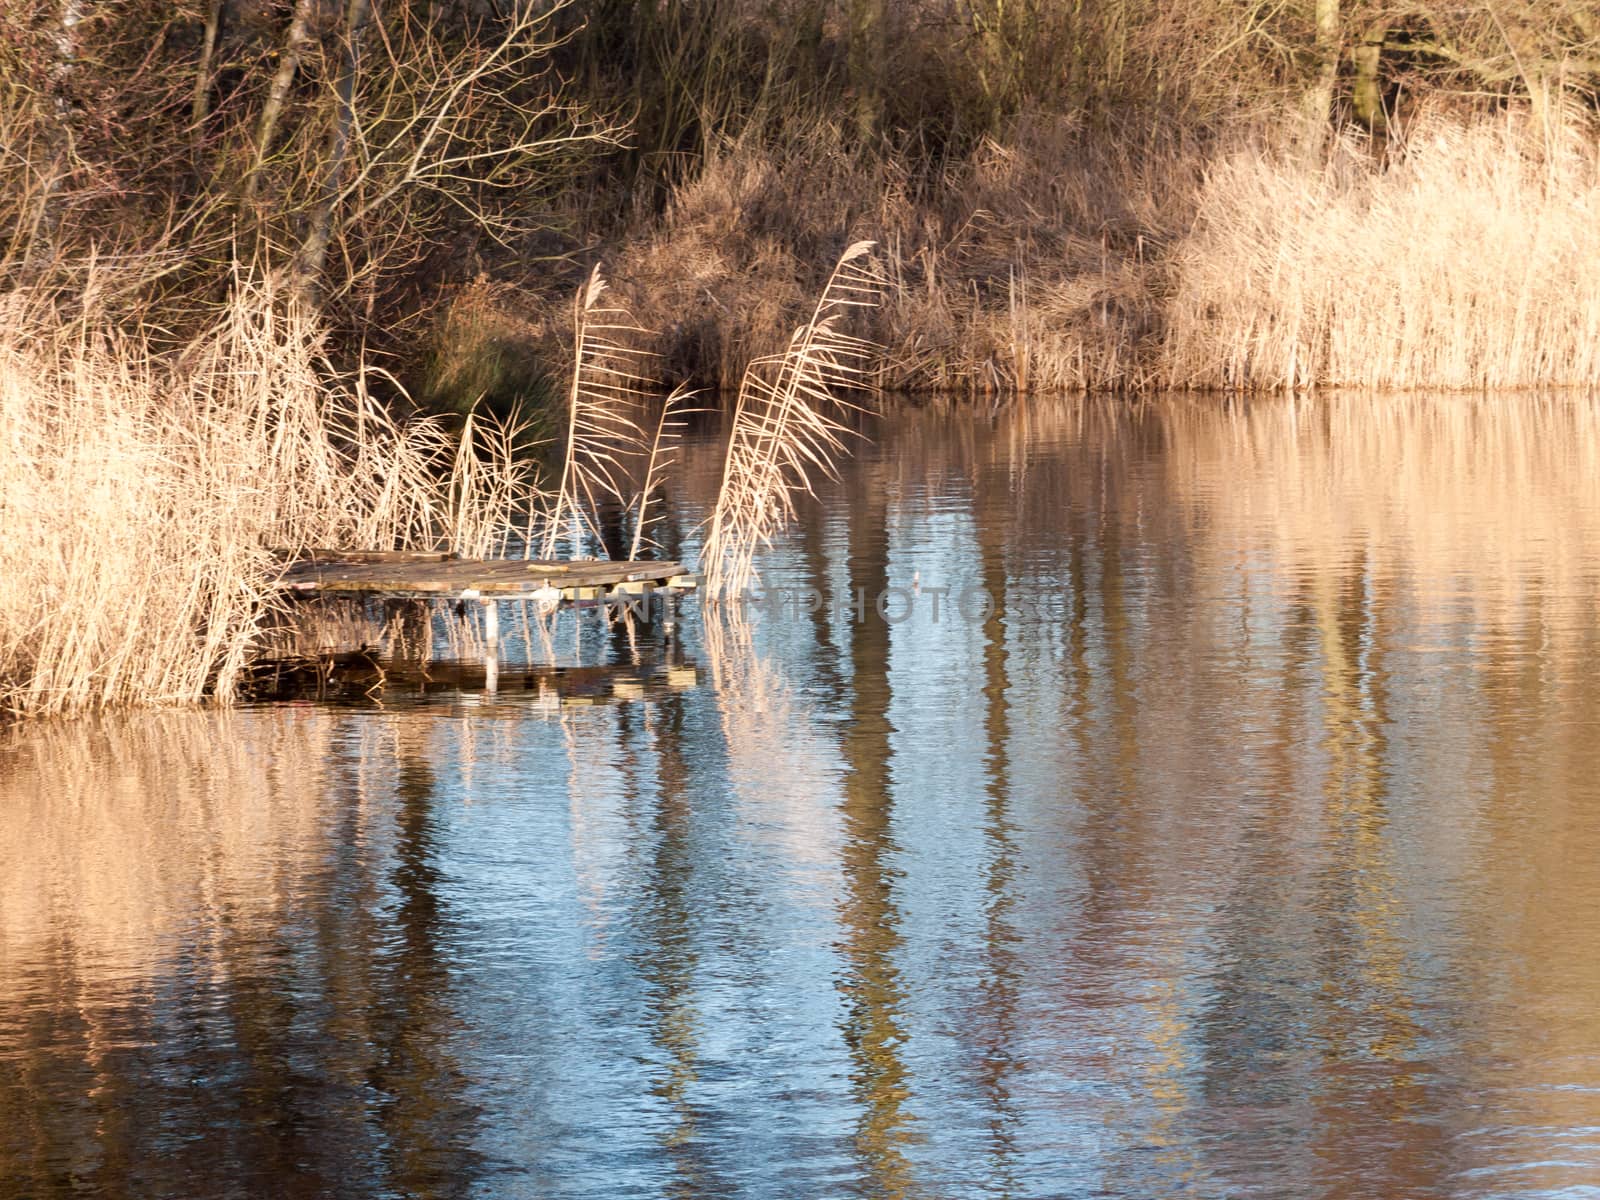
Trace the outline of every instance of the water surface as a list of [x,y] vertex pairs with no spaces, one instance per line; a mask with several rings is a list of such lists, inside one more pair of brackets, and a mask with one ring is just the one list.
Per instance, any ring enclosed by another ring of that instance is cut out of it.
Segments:
[[[689,614],[681,646],[568,614],[532,657],[573,668],[556,681],[505,667],[497,697],[456,675],[436,690],[200,713],[161,713],[30,727],[0,745],[0,1195],[435,1197],[1600,1197],[1600,409],[1577,399],[1329,400],[1294,403],[1065,404],[986,416],[897,413],[763,561],[771,601],[729,624]],[[673,496],[668,549],[689,554],[716,467],[703,446]]]

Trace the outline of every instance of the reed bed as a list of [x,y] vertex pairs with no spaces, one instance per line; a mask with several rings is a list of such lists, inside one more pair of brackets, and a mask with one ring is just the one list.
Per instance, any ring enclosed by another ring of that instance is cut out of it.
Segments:
[[262,288],[240,286],[220,321],[177,355],[158,354],[145,334],[119,334],[84,316],[67,322],[45,301],[17,291],[0,300],[0,560],[0,716],[45,716],[138,703],[180,703],[233,698],[274,596],[272,582],[280,555],[309,547],[451,549],[474,555],[498,552],[530,498],[527,472],[511,458],[517,431],[470,420],[459,435],[431,419],[400,424],[369,392],[365,376],[335,377],[324,363],[318,325]]
[[[561,471],[545,526],[540,558],[556,557],[566,522],[573,524],[570,549],[574,556],[583,551],[586,538],[604,552],[606,539],[599,510],[608,501],[626,505],[634,466],[647,455],[649,438],[641,421],[648,394],[647,365],[637,343],[644,332],[626,311],[603,302],[608,288],[597,265],[575,298],[573,314],[573,370],[566,403],[564,450]],[[652,472],[646,469],[645,487]]]
[[1200,197],[1194,230],[1173,254],[1173,293],[1167,307],[1163,375],[1172,385],[1272,389],[1333,385],[1377,389],[1472,389],[1600,385],[1600,198],[1600,147],[1595,120],[1574,110],[1539,121],[1515,109],[1467,120],[1438,116],[1418,120],[1382,159],[1360,138],[1338,140],[1321,169],[1255,144],[1225,157],[1211,170]]

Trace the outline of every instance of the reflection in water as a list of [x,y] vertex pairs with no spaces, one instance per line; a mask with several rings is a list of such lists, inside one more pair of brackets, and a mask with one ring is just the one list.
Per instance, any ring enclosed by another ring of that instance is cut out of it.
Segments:
[[395,838],[390,881],[397,901],[388,912],[389,931],[364,956],[372,969],[371,1000],[364,1008],[372,1021],[364,1036],[371,1042],[372,1063],[366,1078],[381,1131],[384,1175],[401,1194],[424,1197],[468,1195],[478,1162],[473,1139],[476,1112],[460,1099],[465,1081],[451,1058],[448,1045],[458,1026],[450,1007],[451,983],[446,956],[450,932],[439,893],[438,828],[434,813],[437,783],[427,760],[427,747],[406,729],[396,737]]
[[[540,1197],[1258,1195],[1457,1197],[1590,1195],[1600,1174],[1600,813],[1600,409],[1579,398],[1377,402],[1334,397],[1276,403],[1060,404],[981,419],[902,412],[762,563],[769,587],[818,589],[822,602],[686,626],[687,645],[667,656],[644,633],[571,622],[525,638],[563,667],[556,677],[509,660],[498,698],[473,674],[341,703],[107,719],[14,730],[0,748],[0,1195]],[[689,553],[718,459],[693,448],[666,534]],[[907,620],[879,620],[874,599],[891,586],[916,593]],[[955,606],[966,587],[993,598],[988,613]]]
[[1005,525],[1011,509],[1009,479],[992,470],[984,471],[974,497],[981,586],[992,608],[983,625],[983,665],[982,688],[985,782],[985,800],[982,830],[988,858],[984,866],[985,919],[978,999],[972,1010],[979,1085],[991,1111],[987,1128],[992,1169],[991,1189],[1004,1197],[1020,1191],[1018,1128],[1020,1115],[1011,1091],[1011,1077],[1024,1067],[1017,1045],[1019,990],[1024,965],[1016,951],[1020,938],[1015,919],[1018,862],[1017,829],[1011,814],[1009,657],[1006,596]]
[[1412,1021],[1405,952],[1396,931],[1395,880],[1388,852],[1387,738],[1387,638],[1377,619],[1378,609],[1364,562],[1355,562],[1338,583],[1319,575],[1310,604],[1322,651],[1326,821],[1331,854],[1348,868],[1324,875],[1317,903],[1327,924],[1329,944],[1323,953],[1343,968],[1324,990],[1332,1002],[1321,1065],[1326,1078],[1317,1128],[1321,1153],[1354,1143],[1369,1147],[1368,1178],[1388,1194],[1405,1194],[1436,1175],[1440,1164],[1428,1161],[1431,1139],[1403,1125],[1421,1100],[1413,1060],[1420,1030]]
[[[896,957],[902,945],[894,891],[896,885],[893,794],[890,788],[892,726],[889,721],[889,624],[876,620],[858,620],[849,630],[848,723],[843,739],[841,947],[845,964],[836,982],[846,1000],[846,1015],[841,1032],[853,1059],[852,1077],[858,1109],[856,1145],[866,1170],[866,1194],[896,1200],[911,1193],[911,1179],[904,1148],[910,1136],[905,1108],[909,1082],[901,1051],[907,1035],[901,1015],[905,995]],[[874,605],[889,587],[886,495],[874,464],[865,462],[854,475],[858,489],[849,506],[845,592],[840,607]]]
[[669,1187],[670,1195],[687,1198],[725,1194],[726,1189],[712,1184],[690,1088],[699,1080],[698,1050],[704,1021],[696,1005],[695,982],[698,960],[694,935],[695,915],[690,881],[695,867],[689,770],[684,756],[682,703],[674,699],[656,710],[659,789],[655,823],[655,849],[647,869],[645,889],[650,898],[641,911],[640,930],[642,942],[638,968],[650,996],[652,1038],[663,1054],[663,1062],[651,1085],[652,1093],[672,1107],[673,1124],[661,1132],[660,1141],[670,1156],[676,1174]]
[[[372,796],[405,736],[375,744],[342,745],[333,726],[303,708],[249,714],[159,714],[30,730],[9,750],[3,903],[7,1020],[0,1024],[0,1110],[30,1126],[25,1146],[5,1146],[0,1192],[47,1196],[82,1186],[104,1195],[163,1195],[162,1180],[185,1181],[186,1194],[230,1194],[239,1188],[323,1195],[382,1179],[416,1196],[452,1195],[470,1187],[472,1124],[458,1104],[447,1062],[448,986],[437,961],[438,915],[428,861],[428,768],[402,756],[394,805]],[[384,860],[394,863],[387,885],[375,873]],[[392,808],[395,835],[381,826]]]

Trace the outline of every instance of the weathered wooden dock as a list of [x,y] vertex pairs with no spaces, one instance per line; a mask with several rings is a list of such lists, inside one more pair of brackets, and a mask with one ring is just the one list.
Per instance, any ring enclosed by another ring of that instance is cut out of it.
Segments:
[[286,555],[279,585],[293,596],[394,600],[476,602],[482,604],[484,637],[491,658],[499,641],[498,603],[525,600],[546,613],[565,605],[623,605],[650,618],[652,605],[658,602],[663,631],[670,637],[676,632],[678,598],[698,583],[677,561],[651,561],[467,559],[444,553],[313,550]]
[[693,589],[697,581],[676,561],[653,561],[466,559],[443,553],[318,551],[306,551],[286,563],[279,581],[284,588],[303,595],[375,596],[420,599],[596,601],[615,593],[627,594],[651,591],[680,592]]

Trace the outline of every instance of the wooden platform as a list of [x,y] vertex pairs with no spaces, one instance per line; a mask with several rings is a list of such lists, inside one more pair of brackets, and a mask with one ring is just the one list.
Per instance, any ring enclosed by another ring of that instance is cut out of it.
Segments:
[[679,563],[670,561],[619,562],[598,560],[473,560],[429,553],[309,551],[287,562],[279,581],[285,589],[303,596],[360,596],[421,599],[532,600],[546,604],[601,601],[614,594],[627,595],[659,591],[676,593],[694,588],[696,581]]
[[475,601],[481,609],[484,644],[484,689],[491,693],[499,691],[499,602],[528,601],[550,613],[564,604],[623,605],[649,623],[654,601],[659,601],[659,628],[669,642],[676,644],[678,597],[698,582],[673,561],[533,560],[471,560],[438,553],[307,551],[285,557],[279,584],[293,596],[365,599]]

